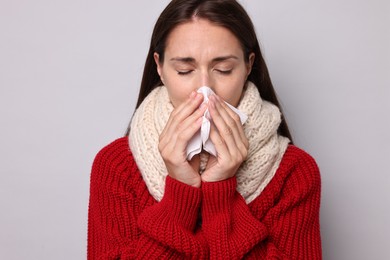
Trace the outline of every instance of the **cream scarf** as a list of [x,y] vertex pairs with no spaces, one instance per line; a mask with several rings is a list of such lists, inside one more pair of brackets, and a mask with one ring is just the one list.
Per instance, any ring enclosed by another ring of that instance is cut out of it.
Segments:
[[[262,100],[256,87],[253,83],[249,82],[239,104],[238,109],[247,115],[248,119],[244,125],[244,131],[249,141],[249,149],[247,158],[242,164],[236,173],[237,183],[237,190],[245,199],[247,203],[253,201],[263,190],[273,177],[277,169],[289,142],[288,139],[277,134],[277,130],[281,121],[281,115],[279,110],[276,106],[269,102]],[[172,111],[173,107],[170,101],[166,87],[162,86],[156,88],[146,97],[133,116],[131,124],[131,130],[129,136],[129,141],[132,153],[149,191],[152,196],[159,202],[162,198],[164,193],[165,181],[167,174],[166,168],[158,149],[159,136],[165,126]],[[204,159],[201,155],[201,167],[205,164]]]

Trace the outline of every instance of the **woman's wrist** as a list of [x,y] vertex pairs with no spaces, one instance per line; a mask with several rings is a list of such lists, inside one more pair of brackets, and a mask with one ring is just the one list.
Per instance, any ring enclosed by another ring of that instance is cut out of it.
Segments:
[[170,176],[173,179],[187,185],[192,187],[195,188],[200,188],[201,186],[201,180],[200,176],[198,176],[191,178],[177,178]]

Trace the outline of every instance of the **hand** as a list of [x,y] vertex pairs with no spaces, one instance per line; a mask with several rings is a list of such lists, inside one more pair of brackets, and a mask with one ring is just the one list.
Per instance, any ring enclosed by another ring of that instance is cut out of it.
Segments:
[[206,109],[205,105],[200,106],[203,100],[203,95],[195,92],[193,92],[187,100],[174,109],[169,118],[167,124],[161,134],[159,140],[159,150],[168,171],[169,176],[179,181],[195,187],[200,187],[201,181],[200,176],[198,171],[199,167],[199,156],[195,156],[191,162],[187,162],[186,148],[189,141],[201,127],[202,121],[202,117]]
[[205,172],[201,176],[202,181],[208,182],[212,182],[224,180],[233,177],[242,163],[246,158],[248,153],[249,143],[245,135],[239,116],[235,113],[216,95],[209,96],[209,111],[214,124],[211,126],[210,137],[217,151],[217,157],[210,156]]

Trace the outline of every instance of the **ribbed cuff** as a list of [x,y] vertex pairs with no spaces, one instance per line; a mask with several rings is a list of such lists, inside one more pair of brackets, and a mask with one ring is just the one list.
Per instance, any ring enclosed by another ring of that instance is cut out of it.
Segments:
[[161,207],[169,211],[172,218],[176,222],[191,229],[195,226],[196,221],[202,197],[201,190],[199,189],[183,183],[172,178],[167,175],[164,195],[161,201]]
[[220,212],[226,212],[232,205],[234,198],[235,200],[237,183],[235,176],[226,180],[217,182],[203,182],[201,187],[203,196],[202,209],[202,213],[205,217],[210,214],[212,215],[217,214]]

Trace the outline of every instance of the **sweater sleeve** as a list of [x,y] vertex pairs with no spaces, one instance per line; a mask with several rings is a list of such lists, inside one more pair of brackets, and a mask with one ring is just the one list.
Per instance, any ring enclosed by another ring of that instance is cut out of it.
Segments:
[[167,259],[202,258],[202,254],[207,254],[207,247],[203,239],[197,239],[201,235],[194,232],[200,205],[201,195],[201,190],[177,182],[167,177],[165,192],[163,199],[158,203],[150,196],[141,177],[137,172],[137,167],[132,157],[126,142],[117,141],[102,150],[96,157],[93,164],[91,176],[88,227],[88,259]]
[[152,256],[144,253],[149,251],[148,246],[153,247],[156,242],[160,244],[165,248],[171,248],[175,254],[169,255],[168,259],[203,259],[207,258],[208,251],[208,247],[205,240],[200,232],[195,232],[196,224],[201,201],[201,192],[199,188],[195,188],[173,179],[167,176],[164,195],[160,203],[148,208],[140,215],[138,223],[140,228],[144,232],[142,252],[137,255],[139,259],[163,259],[164,254],[157,253]]
[[227,180],[219,182],[202,183],[203,198],[202,213],[203,220],[202,229],[210,247],[210,259],[242,259],[244,255],[256,245],[265,239],[268,235],[268,231],[264,224],[257,220],[251,213],[243,198],[236,190],[236,178],[231,178]]
[[[236,190],[236,179],[232,178],[221,182],[202,184],[203,198],[202,212],[203,220],[203,230],[210,247],[210,259],[293,259],[312,260],[321,259],[321,246],[319,224],[320,178],[318,168],[314,161],[309,155],[301,153],[298,158],[288,158],[281,164],[275,177],[258,198],[248,205],[242,197]],[[291,157],[291,151],[286,155]],[[295,162],[290,164],[290,159]]]

